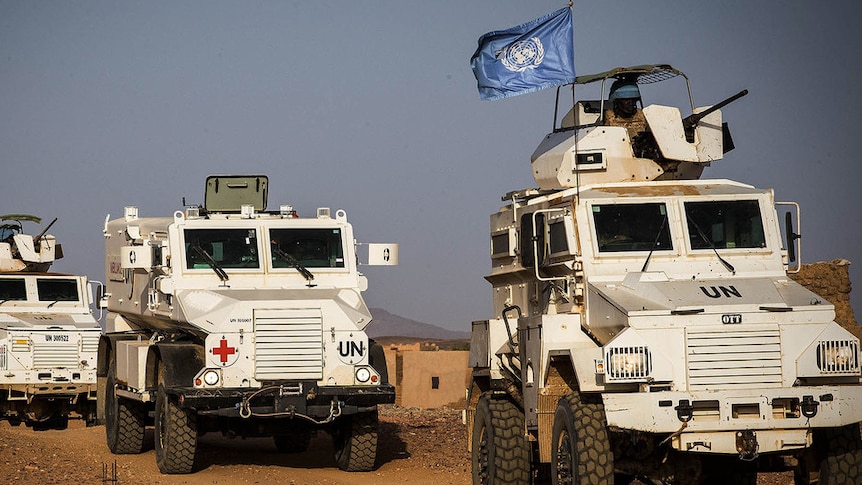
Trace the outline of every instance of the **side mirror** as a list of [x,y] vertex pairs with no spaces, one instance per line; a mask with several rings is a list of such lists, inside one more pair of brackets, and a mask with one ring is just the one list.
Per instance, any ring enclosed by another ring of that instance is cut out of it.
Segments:
[[788,248],[788,258],[790,262],[797,262],[796,247],[796,240],[801,239],[801,234],[795,233],[793,229],[793,221],[791,212],[785,212],[785,234]]
[[93,307],[98,310],[98,315],[96,319],[101,321],[104,314],[104,310],[107,309],[108,300],[104,285],[102,282],[94,280],[90,280],[89,283],[88,291]]

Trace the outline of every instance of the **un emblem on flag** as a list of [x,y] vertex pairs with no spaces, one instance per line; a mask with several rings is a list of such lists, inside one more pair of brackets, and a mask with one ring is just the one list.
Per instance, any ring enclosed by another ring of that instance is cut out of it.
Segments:
[[526,40],[520,40],[506,46],[500,54],[500,59],[504,67],[508,70],[514,72],[520,72],[538,67],[543,61],[545,53],[544,48],[539,38],[535,37]]

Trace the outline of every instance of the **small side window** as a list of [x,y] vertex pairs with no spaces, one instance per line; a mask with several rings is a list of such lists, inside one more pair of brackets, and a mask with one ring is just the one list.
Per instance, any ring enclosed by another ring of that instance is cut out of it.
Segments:
[[493,232],[491,236],[491,258],[514,257],[516,254],[515,250],[517,245],[516,232],[513,227],[495,232]]
[[[545,252],[545,215],[542,213],[537,214],[529,213],[521,215],[520,234],[520,247],[521,265],[524,267],[532,267],[534,263],[540,265],[544,262]],[[533,233],[534,227],[536,232],[535,236],[536,240],[534,246]],[[534,255],[534,247],[538,248],[539,254]]]
[[549,251],[550,255],[567,254],[569,253],[568,239],[568,233],[564,219],[560,218],[549,224]]

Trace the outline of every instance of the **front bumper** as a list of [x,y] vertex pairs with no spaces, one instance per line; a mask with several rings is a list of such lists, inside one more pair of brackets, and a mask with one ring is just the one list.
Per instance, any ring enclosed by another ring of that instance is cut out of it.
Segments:
[[334,406],[338,408],[338,414],[353,414],[369,410],[377,404],[395,403],[395,387],[389,384],[374,386],[329,386],[319,387],[313,382],[301,382],[297,383],[274,383],[258,389],[238,388],[176,388],[168,389],[168,393],[174,396],[182,408],[194,408],[199,414],[229,417],[249,417],[253,415],[258,417],[299,415],[319,419],[324,419],[332,415]]
[[720,391],[629,393],[604,393],[603,398],[608,425],[620,429],[671,435],[671,444],[677,450],[719,453],[738,453],[738,437],[743,433],[755,432],[760,453],[806,448],[811,442],[810,429],[830,428],[859,423],[862,419],[862,385],[843,386],[814,386],[755,390],[745,389]]
[[8,400],[31,400],[35,397],[53,398],[58,397],[75,397],[86,392],[88,399],[96,400],[97,379],[95,369],[82,370],[60,369],[38,369],[34,370],[6,371],[0,378],[0,390],[5,390]]

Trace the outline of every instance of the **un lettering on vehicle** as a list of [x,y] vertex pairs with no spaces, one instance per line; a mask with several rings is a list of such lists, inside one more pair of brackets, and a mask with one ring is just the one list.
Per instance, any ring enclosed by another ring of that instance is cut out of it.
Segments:
[[66,334],[44,334],[44,343],[65,343],[70,341],[70,335]]
[[367,353],[367,345],[365,339],[345,339],[338,341],[337,351],[340,360],[347,364],[355,364],[361,361]]

